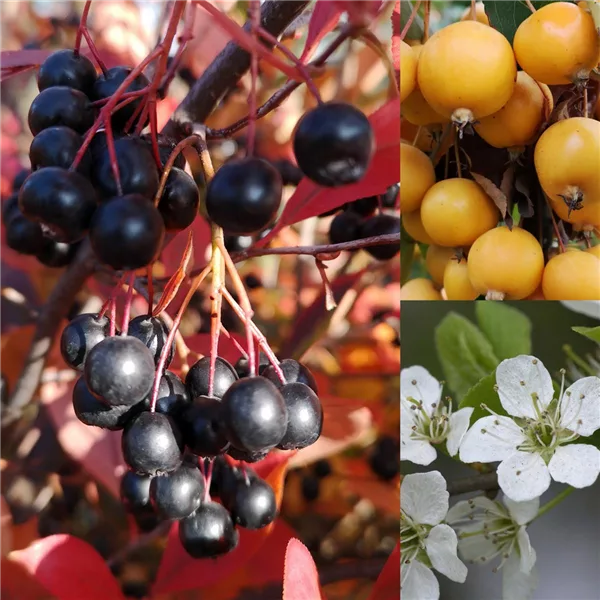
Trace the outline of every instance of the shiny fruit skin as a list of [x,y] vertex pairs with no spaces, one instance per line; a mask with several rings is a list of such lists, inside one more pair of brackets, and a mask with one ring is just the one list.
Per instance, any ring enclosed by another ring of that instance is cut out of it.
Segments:
[[[29,155],[33,170],[50,166],[62,167],[66,169],[70,168],[83,142],[83,138],[73,130],[64,126],[58,126],[43,130],[34,138],[30,146]],[[91,155],[86,150],[77,168],[78,172],[87,177],[90,173],[91,163]]]
[[[574,224],[600,225],[600,171],[598,167],[600,154],[600,122],[589,118],[575,117],[556,122],[541,135],[535,147],[534,162],[540,184],[550,201],[553,208],[560,218]],[[568,200],[580,199],[579,208],[570,212],[568,207],[561,195],[566,196]]]
[[83,135],[94,123],[95,111],[86,95],[78,90],[62,86],[58,86],[45,89],[32,101],[28,115],[28,123],[31,131],[34,136],[49,127],[62,125],[68,127]]
[[439,291],[434,286],[434,284],[431,280],[423,278],[418,278],[406,282],[401,288],[401,292],[400,297],[401,301],[405,301],[414,300],[418,301],[433,300],[441,300],[443,299]]
[[600,300],[600,260],[592,254],[578,250],[557,254],[549,260],[544,270],[542,282],[543,293],[546,300]]
[[[400,234],[401,230],[400,218],[394,215],[380,213],[364,221],[359,228],[359,237],[362,239],[384,235]],[[396,256],[400,251],[400,242],[385,244],[374,246],[367,246],[363,249],[376,259],[382,261],[389,260]]]
[[498,210],[492,200],[476,182],[466,179],[454,178],[441,181],[436,184],[426,193],[421,206],[421,217],[423,226],[428,234],[438,245],[454,247],[470,246],[480,235],[496,226],[499,218]]
[[471,301],[476,299],[479,295],[472,285],[468,275],[468,264],[466,259],[459,260],[451,259],[446,266],[443,277],[443,285],[446,295],[448,301],[454,300]]
[[[512,48],[506,38],[495,29],[474,21],[465,21],[452,24],[436,32],[424,45],[419,58],[418,67],[418,85],[429,105],[439,114],[461,123],[482,118],[496,112],[506,104],[512,95],[516,78],[517,68]],[[457,114],[459,109],[467,110],[467,116]]]
[[574,4],[567,2],[553,2],[542,7],[523,21],[516,31],[513,43],[515,55],[520,66],[533,78],[548,85],[566,85],[586,78],[597,63],[600,46],[597,32],[591,15]]
[[401,194],[401,210],[404,212],[411,212],[418,209],[427,191],[435,184],[436,180],[434,168],[428,156],[423,152],[417,148],[409,144],[402,142],[400,152]]
[[435,243],[426,231],[423,226],[420,209],[412,212],[402,212],[402,225],[404,229],[413,240],[425,244],[433,244]]
[[444,273],[447,266],[451,260],[456,255],[456,251],[452,248],[434,245],[430,245],[427,250],[425,260],[427,270],[432,279],[438,286],[443,287]]
[[412,93],[416,86],[417,82],[417,66],[418,58],[412,47],[401,40],[400,57],[400,101],[402,102]]
[[544,116],[551,112],[551,107],[547,105],[547,101],[541,86],[549,90],[545,84],[539,84],[529,75],[524,71],[518,71],[517,80],[513,94],[505,106],[501,108],[498,112],[481,119],[474,127],[479,136],[492,146],[498,148],[504,148],[527,145],[532,142],[544,121]]
[[96,70],[93,63],[86,57],[81,54],[75,54],[75,51],[71,49],[60,49],[49,55],[40,66],[38,73],[38,88],[40,92],[48,88],[58,86],[63,86],[79,90],[89,96],[89,94],[97,78]]
[[474,289],[480,294],[491,292],[499,292],[506,295],[507,300],[520,300],[529,296],[536,290],[541,281],[544,268],[544,258],[542,249],[536,238],[524,229],[513,227],[511,232],[505,225],[490,230],[476,240],[469,251],[468,264],[468,275]]

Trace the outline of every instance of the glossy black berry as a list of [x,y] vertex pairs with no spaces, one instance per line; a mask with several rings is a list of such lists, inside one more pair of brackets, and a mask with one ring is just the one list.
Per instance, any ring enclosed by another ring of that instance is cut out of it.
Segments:
[[65,86],[49,87],[41,92],[32,102],[28,116],[28,123],[31,131],[34,136],[43,130],[54,126],[63,125],[69,127],[82,135],[94,124],[95,112],[88,98],[83,92]]
[[98,259],[116,270],[132,270],[144,267],[158,258],[165,233],[162,217],[150,200],[138,194],[132,194],[122,197],[117,197],[99,206],[94,215],[90,228],[90,239],[92,247]]
[[226,235],[224,239],[224,243],[227,250],[231,253],[236,252],[240,252],[248,249],[252,246],[254,242],[254,238],[251,236],[242,236]]
[[[53,166],[66,169],[70,168],[83,142],[82,136],[70,128],[63,126],[56,126],[45,129],[35,136],[30,147],[29,156],[33,170]],[[91,167],[91,154],[86,151],[76,170],[87,177]]]
[[78,244],[69,244],[61,242],[49,241],[42,250],[35,256],[41,264],[53,268],[61,268],[70,264],[77,252]]
[[384,436],[377,441],[369,457],[369,463],[373,471],[377,476],[385,481],[393,480],[398,475],[400,466],[400,449],[398,440],[388,436]]
[[[134,194],[140,194],[153,201],[159,186],[159,176],[156,163],[146,142],[136,136],[125,136],[115,139],[114,144],[115,153],[119,170],[119,177],[123,195]],[[107,142],[100,138],[94,151],[95,159],[91,175],[92,181],[103,198],[109,199],[119,194],[112,166]]]
[[315,462],[313,466],[313,470],[315,474],[319,479],[324,478],[328,476],[332,473],[332,468],[330,462],[324,459],[322,459]]
[[86,57],[79,53],[76,54],[74,50],[70,49],[62,49],[54,52],[42,63],[38,72],[38,90],[42,91],[47,88],[58,86],[64,86],[79,90],[87,95],[91,92],[97,77],[96,70],[93,63]]
[[[157,139],[159,151],[159,156],[163,167],[165,166],[177,144],[161,134],[158,134],[158,139]],[[183,154],[179,153],[176,157],[173,166],[179,169],[185,169],[186,162]],[[152,152],[152,139],[150,134],[145,134],[140,136],[148,146],[148,147]]]
[[242,461],[248,463],[255,463],[260,461],[266,458],[269,453],[269,450],[266,450],[254,452],[249,452],[237,449],[236,447],[230,446],[227,451],[228,455],[237,460]]
[[[244,357],[240,357],[234,366],[234,368],[239,378],[246,377],[249,375],[249,368],[248,359]],[[268,358],[264,352],[260,351],[258,358],[258,371],[259,375],[263,373],[266,368],[271,364]]]
[[19,197],[18,192],[13,192],[7,199],[3,201],[2,206],[2,221],[6,227],[12,219],[14,217],[20,214],[20,210],[18,204],[18,199]]
[[351,105],[338,102],[329,102],[318,106],[304,114],[296,126],[293,144],[295,157],[298,165],[305,175],[318,184],[327,187],[335,187],[358,182],[363,178],[371,161],[374,151],[374,135],[367,117],[359,110]]
[[154,379],[155,365],[151,354],[144,344],[137,339],[130,336],[115,336],[106,338],[93,347],[90,351],[85,362],[84,371],[85,380],[91,392],[105,403],[112,406],[132,406],[143,400],[152,388]]
[[230,161],[222,166],[209,183],[206,194],[206,210],[209,218],[229,233],[248,235],[259,231],[271,223],[277,212],[281,203],[282,189],[281,177],[275,168],[266,161],[256,158],[246,158]]
[[330,243],[334,244],[350,242],[358,239],[359,233],[359,229],[362,223],[362,218],[354,212],[350,211],[345,211],[335,216],[330,225],[329,236]]
[[186,446],[195,454],[201,456],[215,456],[224,452],[227,448],[229,443],[225,434],[222,416],[222,408],[221,403],[216,397],[200,396],[194,398],[178,419]]
[[323,422],[323,412],[321,404],[315,392],[304,383],[289,383],[280,388],[281,393],[284,399],[288,413],[288,422],[286,432],[278,447],[287,450],[304,448],[316,442],[320,436]]
[[[385,214],[379,214],[363,222],[359,230],[359,238],[365,238],[400,233],[400,218],[396,216]],[[400,252],[400,242],[368,247],[364,249],[372,256],[378,260],[388,260],[394,257]]]
[[276,386],[266,378],[258,376],[241,379],[232,384],[222,399],[223,413],[223,419],[228,438],[232,445],[242,450],[250,452],[262,451],[275,446],[281,441],[286,431],[288,414],[284,399]]
[[184,229],[191,225],[198,214],[200,200],[198,188],[191,176],[181,169],[173,168],[170,172],[166,182],[165,188],[158,205],[158,208],[163,218],[165,225],[167,231],[179,231]]
[[[194,364],[189,371],[185,380],[189,395],[192,398],[209,395],[209,380],[210,360],[210,356],[205,356]],[[229,388],[238,378],[234,369],[229,362],[218,356],[215,362],[215,370],[213,384],[212,396],[222,398],[225,393]]]
[[123,432],[122,443],[122,449],[124,460],[129,467],[138,473],[152,475],[174,471],[181,465],[183,452],[183,443],[181,433],[171,417],[159,413],[143,412],[130,421]]
[[319,479],[311,475],[306,475],[302,477],[301,486],[302,494],[306,501],[311,502],[317,499],[319,495],[320,491],[320,484]]
[[381,197],[381,204],[383,208],[395,208],[396,206],[400,188],[400,184],[398,183],[389,187],[386,191]]
[[132,471],[127,471],[122,478],[120,484],[120,499],[126,511],[135,514],[153,514],[153,510],[150,499],[150,485],[152,478],[151,476],[139,474]]
[[23,214],[32,220],[40,223],[47,231],[48,235],[57,241],[70,243],[82,239],[88,229],[97,206],[95,191],[90,182],[81,174],[58,167],[47,167],[33,172],[24,183],[19,194],[19,205]]
[[256,275],[250,272],[244,279],[244,284],[247,289],[252,290],[262,288],[263,286],[261,279]]
[[114,431],[123,429],[129,420],[128,410],[128,406],[108,406],[91,394],[82,375],[76,383],[73,392],[73,406],[75,414],[80,421],[86,425],[93,426]]
[[182,520],[179,525],[179,538],[183,547],[190,556],[197,559],[214,557],[226,554],[234,549],[239,541],[239,535],[227,510],[222,506],[213,502],[207,502],[202,504],[196,512]]
[[278,170],[282,178],[283,185],[297,186],[303,177],[302,171],[295,165],[288,160],[282,159],[272,163],[274,167]]
[[363,217],[367,217],[372,215],[375,211],[379,205],[379,200],[377,196],[368,197],[362,198],[352,202],[347,205],[347,210],[355,213]]
[[2,372],[0,380],[0,400],[2,405],[5,405],[7,403],[9,395],[8,380]]
[[107,317],[99,318],[96,314],[88,313],[84,313],[79,315],[70,321],[63,330],[60,343],[60,348],[63,359],[68,366],[79,371],[83,371],[85,361],[91,350],[99,343],[108,337],[110,329],[110,323]]
[[[149,349],[153,356],[156,365],[158,365],[159,360],[169,334],[169,330],[165,323],[159,318],[146,315],[141,315],[129,321],[128,334],[140,340]],[[167,356],[165,367],[169,366],[174,357],[175,345],[174,340]]]
[[242,481],[237,487],[236,492],[231,507],[232,518],[236,524],[247,529],[259,529],[268,525],[274,520],[277,515],[277,508],[275,495],[271,487],[264,480],[258,479],[250,482]]
[[12,217],[7,225],[6,236],[6,240],[8,247],[22,254],[29,255],[35,255],[42,251],[49,240],[44,237],[42,229],[40,225],[26,218],[20,212],[16,214],[14,212]]
[[31,169],[21,169],[17,174],[14,179],[12,188],[14,192],[18,192],[25,180],[31,173]]
[[[124,66],[119,66],[111,68],[107,71],[106,75],[100,75],[95,81],[91,95],[92,100],[100,100],[112,97],[132,71],[132,69]],[[111,118],[111,122],[114,128],[123,129],[134,114],[144,98],[140,97],[132,101],[118,110],[112,113]],[[124,93],[129,92],[140,91],[149,85],[149,81],[145,75],[139,74],[128,86]],[[134,129],[137,124],[141,115],[138,110],[138,116],[132,126]]]
[[194,468],[186,464],[182,464],[179,468],[170,473],[158,475],[153,478],[150,485],[150,499],[153,507],[157,514],[164,519],[182,519],[190,515],[199,508],[204,496],[205,485],[203,477],[197,467]]
[[[155,409],[158,413],[169,415],[177,419],[182,412],[189,406],[190,400],[185,386],[179,377],[170,371],[165,371],[160,381]],[[134,411],[150,410],[152,392],[150,392],[143,401],[133,407]]]
[[[293,359],[285,359],[280,362],[279,366],[284,375],[285,383],[293,383],[297,382],[305,384],[309,387],[316,393],[318,393],[316,381],[313,375],[306,366]],[[283,385],[272,364],[263,371],[263,376],[270,380],[279,388]]]

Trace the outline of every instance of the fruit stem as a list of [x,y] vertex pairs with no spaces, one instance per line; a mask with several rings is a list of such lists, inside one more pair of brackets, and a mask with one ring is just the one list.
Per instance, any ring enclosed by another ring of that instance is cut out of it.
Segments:
[[565,248],[556,219],[555,218],[553,210],[547,197],[545,194],[543,194],[550,213],[551,218],[554,231],[557,238],[561,253],[565,253]]
[[129,319],[131,311],[131,307],[133,298],[133,294],[135,281],[135,271],[132,271],[130,275],[129,285],[125,303],[123,315],[122,319],[121,334],[122,336],[126,336],[128,331]]
[[453,146],[454,148],[455,159],[457,170],[457,174],[458,178],[462,178],[462,168],[460,159],[458,143],[458,139],[455,139]]
[[210,318],[211,322],[210,333],[210,361],[209,372],[208,395],[212,396],[214,388],[214,381],[219,338],[221,321],[222,300],[221,289],[224,284],[224,276],[225,266],[223,257],[221,253],[219,242],[224,243],[223,238],[223,230],[214,223],[211,224],[212,254],[211,258],[212,274],[211,313]]
[[117,283],[112,290],[109,296],[102,306],[98,314],[98,318],[102,318],[110,306],[111,301],[112,301],[121,289],[121,288],[124,283],[126,278],[126,274],[123,274],[119,279]]
[[424,0],[424,21],[423,30],[422,43],[424,44],[429,38],[429,32],[430,12],[431,4],[430,0]]
[[243,357],[247,359],[248,355],[246,351],[221,323],[220,326],[221,331],[233,344]]
[[587,118],[588,116],[588,93],[587,84],[583,89],[583,117]]
[[536,8],[533,5],[530,0],[524,0],[525,2],[525,3],[532,13],[534,13],[536,12]]
[[85,26],[82,31],[83,35],[87,42],[91,52],[94,58],[98,64],[101,70],[103,75],[106,76],[107,72],[107,68],[100,56],[96,46],[89,32]]
[[477,21],[476,2],[476,0],[471,0],[470,3],[471,7],[470,8],[470,16],[472,20]]
[[113,296],[110,301],[109,308],[109,324],[110,322],[109,331],[109,336],[111,337],[115,335],[116,331],[116,296]]
[[79,56],[83,32],[86,27],[87,19],[91,6],[91,0],[86,0],[82,13],[79,25],[76,36],[74,47],[74,54],[77,58]]
[[329,280],[326,273],[326,266],[321,260],[315,259],[315,263],[321,277],[322,281],[323,289],[325,297],[325,306],[327,311],[333,310],[337,305]]
[[416,0],[416,1],[410,16],[400,34],[400,39],[403,40],[408,32],[416,16],[422,0]]
[[205,471],[203,469],[203,473],[205,480],[205,497],[204,501],[209,503],[211,499],[210,496],[210,488],[212,479],[214,462],[212,458],[207,458],[208,464]]

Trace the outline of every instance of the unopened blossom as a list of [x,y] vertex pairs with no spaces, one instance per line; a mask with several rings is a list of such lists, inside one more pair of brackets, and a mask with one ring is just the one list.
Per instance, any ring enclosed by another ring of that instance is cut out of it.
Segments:
[[581,437],[591,436],[600,426],[600,378],[595,376],[579,379],[564,391],[564,376],[559,397],[555,398],[551,376],[540,360],[534,357],[522,355],[502,362],[496,370],[496,388],[502,405],[508,416],[493,414],[476,421],[463,438],[459,454],[461,461],[467,463],[480,462],[484,463],[501,462],[497,469],[499,485],[506,496],[515,501],[527,501],[538,497],[548,489],[551,479],[579,488],[588,487],[595,482],[600,472],[600,450],[589,444],[575,442]]
[[420,465],[427,465],[434,461],[437,455],[434,445],[445,443],[449,454],[453,456],[457,454],[462,439],[468,428],[473,408],[464,408],[453,412],[452,401],[442,402],[442,384],[422,366],[414,366],[401,370],[401,460],[407,460]]

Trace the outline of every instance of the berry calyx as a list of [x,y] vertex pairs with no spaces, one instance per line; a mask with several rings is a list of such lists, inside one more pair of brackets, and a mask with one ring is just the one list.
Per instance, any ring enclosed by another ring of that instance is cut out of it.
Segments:
[[204,479],[198,468],[185,463],[171,473],[158,475],[153,478],[150,484],[150,500],[154,509],[159,516],[165,519],[182,519],[190,515],[199,508],[204,496],[205,486]]
[[198,188],[192,177],[183,170],[173,167],[170,172],[167,179],[164,191],[161,197],[158,205],[158,209],[162,216],[167,231],[181,231],[191,225],[198,214],[200,199]]
[[[199,360],[190,368],[185,381],[188,392],[191,398],[209,395],[209,381],[210,359],[208,355]],[[214,374],[212,396],[222,398],[229,388],[238,378],[234,368],[230,363],[221,357],[217,357],[215,361],[215,370]]]
[[314,391],[305,384],[296,382],[286,384],[280,388],[288,413],[288,422],[284,438],[279,442],[278,447],[285,450],[304,448],[316,442],[320,436],[323,422],[323,410],[319,399]]
[[63,86],[78,90],[87,95],[91,92],[97,77],[96,69],[91,61],[80,53],[76,53],[73,49],[62,49],[54,52],[48,56],[40,66],[37,80],[38,88],[40,92],[48,88],[59,86]]
[[60,343],[60,350],[63,359],[68,366],[76,370],[83,371],[85,362],[91,350],[99,343],[109,336],[110,324],[108,318],[89,313],[85,313],[77,316],[69,322],[62,332]]
[[[155,408],[156,412],[171,416],[177,420],[181,414],[190,404],[190,399],[183,383],[177,375],[170,371],[165,371],[159,383],[157,399]],[[150,392],[143,401],[134,406],[132,410],[137,411],[150,410],[152,393]]]
[[[169,334],[169,330],[165,323],[159,318],[146,315],[140,315],[129,322],[127,333],[128,335],[139,339],[150,351],[153,356],[155,364],[158,365],[160,357],[167,340]],[[173,359],[175,350],[175,343],[173,342],[165,363],[165,367],[169,366]]]

